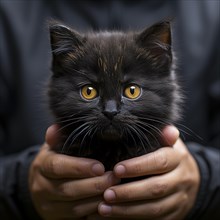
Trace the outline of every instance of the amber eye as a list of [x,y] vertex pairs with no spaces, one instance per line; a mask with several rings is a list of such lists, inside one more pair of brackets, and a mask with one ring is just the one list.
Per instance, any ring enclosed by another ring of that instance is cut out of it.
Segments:
[[97,97],[97,93],[98,94],[96,89],[92,86],[88,85],[84,86],[83,86],[81,90],[81,93],[82,97],[86,99],[87,100],[91,100]]
[[135,99],[139,97],[141,93],[141,88],[139,86],[135,85],[131,85],[129,86],[126,88],[125,88],[124,92],[124,96],[130,99]]

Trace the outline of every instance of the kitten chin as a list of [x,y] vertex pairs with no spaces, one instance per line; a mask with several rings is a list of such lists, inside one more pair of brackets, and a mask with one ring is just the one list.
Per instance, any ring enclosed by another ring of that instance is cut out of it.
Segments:
[[123,134],[120,129],[116,127],[114,120],[113,121],[109,121],[101,130],[101,131],[97,133],[97,137],[102,140],[105,141],[118,141],[122,140],[123,136]]

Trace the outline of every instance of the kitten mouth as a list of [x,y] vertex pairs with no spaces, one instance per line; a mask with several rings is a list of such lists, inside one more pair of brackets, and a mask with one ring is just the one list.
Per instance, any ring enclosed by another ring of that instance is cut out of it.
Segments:
[[100,138],[104,139],[105,140],[114,140],[112,141],[118,140],[122,138],[121,132],[111,123],[107,128],[102,129],[102,132],[100,134]]

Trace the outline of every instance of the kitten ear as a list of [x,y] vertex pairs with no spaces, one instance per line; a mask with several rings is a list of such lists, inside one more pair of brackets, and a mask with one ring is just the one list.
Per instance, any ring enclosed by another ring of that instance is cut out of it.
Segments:
[[140,46],[150,50],[150,52],[154,54],[155,55],[159,55],[163,52],[168,52],[170,51],[171,43],[171,37],[170,22],[160,22],[162,23],[158,23],[148,28],[143,31],[136,37],[136,41],[139,46],[140,44]]
[[57,55],[66,53],[67,52],[76,50],[79,46],[82,46],[85,41],[85,38],[75,31],[64,25],[54,22],[50,22],[49,24],[50,38],[51,46],[53,55]]

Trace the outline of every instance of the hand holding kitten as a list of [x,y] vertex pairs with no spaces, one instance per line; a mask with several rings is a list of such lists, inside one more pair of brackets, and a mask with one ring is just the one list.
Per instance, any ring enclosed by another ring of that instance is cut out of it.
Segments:
[[[194,205],[199,185],[200,180],[198,168],[196,162],[186,148],[185,144],[179,139],[179,134],[175,127],[168,126],[163,130],[164,142],[164,146],[167,146],[149,154],[121,162],[115,166],[114,173],[119,178],[126,178],[150,175],[155,175],[151,177],[137,181],[121,185],[111,187],[104,192],[104,197],[105,201],[99,205],[99,213],[104,216],[108,216],[117,217],[117,219],[159,219],[163,220],[184,219]],[[91,220],[92,218],[87,218]]]
[[44,219],[64,219],[62,218],[78,219],[91,214],[97,212],[97,208],[102,199],[103,192],[108,188],[119,182],[119,179],[113,176],[112,172],[108,172],[104,173],[104,168],[102,164],[95,160],[75,157],[59,154],[53,151],[59,141],[58,129],[56,125],[52,125],[47,131],[46,138],[46,142],[42,147],[39,153],[32,164],[29,174],[29,187],[34,205],[39,215]]
[[[56,125],[52,125],[48,130],[46,136],[46,142],[31,166],[29,179],[32,198],[36,209],[43,219],[60,219],[65,217],[73,219],[81,219],[87,216],[87,220],[97,219],[107,219],[95,213],[99,212],[102,216],[113,216],[109,219],[143,219],[182,219],[188,214],[194,203],[199,184],[199,175],[198,168],[194,160],[180,139],[178,139],[179,132],[173,127],[168,126],[163,130],[164,140],[163,146],[168,146],[146,155],[121,162],[115,167],[114,172],[118,178],[116,178],[111,171],[104,174],[104,169],[98,161],[84,158],[80,158],[58,154],[52,151],[59,141]],[[124,185],[112,186],[117,184],[120,178],[143,176],[158,174],[152,177],[133,182]],[[105,203],[102,201],[104,193]]]

